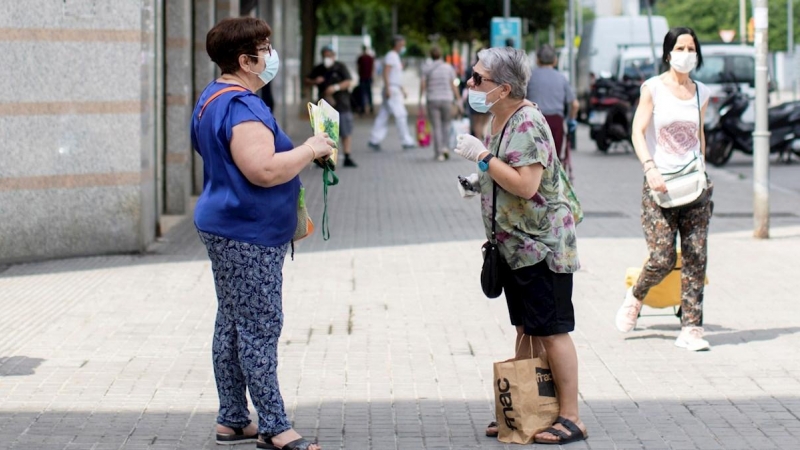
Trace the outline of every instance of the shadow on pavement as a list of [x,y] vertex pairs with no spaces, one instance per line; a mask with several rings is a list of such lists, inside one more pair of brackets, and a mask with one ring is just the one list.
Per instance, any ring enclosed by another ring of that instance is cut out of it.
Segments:
[[[588,441],[571,445],[570,449],[607,448],[640,448],[677,449],[695,448],[742,449],[744,443],[759,442],[766,448],[777,448],[773,442],[796,442],[792,429],[782,426],[779,418],[795,414],[791,409],[800,399],[791,397],[732,399],[700,397],[686,402],[620,399],[586,400],[581,402],[580,412],[589,434]],[[485,426],[493,419],[493,407],[487,401],[423,399],[417,400],[357,402],[327,399],[318,404],[297,406],[291,415],[294,427],[308,439],[317,439],[324,449],[424,450],[443,449],[517,449],[517,445],[506,445],[484,435]],[[145,449],[178,450],[217,449],[213,433],[215,413],[208,411],[185,411],[179,405],[166,411],[112,412],[50,409],[44,412],[0,411],[4,449]],[[735,427],[719,425],[736,423]]]
[[39,358],[34,358],[23,356],[14,356],[10,357],[0,357],[0,377],[21,376],[33,375],[37,367],[46,360]]
[[[715,346],[736,345],[745,344],[760,341],[767,341],[776,339],[784,335],[794,334],[800,332],[800,327],[789,327],[766,329],[744,330],[735,330],[715,325],[705,325],[706,331],[705,339],[712,345],[712,351]],[[679,322],[674,325],[659,325],[635,330],[636,335],[624,338],[625,341],[646,340],[652,339],[671,340],[675,340],[681,328]],[[656,333],[648,333],[651,331],[668,331],[673,332],[670,334]],[[722,329],[726,331],[721,333]]]

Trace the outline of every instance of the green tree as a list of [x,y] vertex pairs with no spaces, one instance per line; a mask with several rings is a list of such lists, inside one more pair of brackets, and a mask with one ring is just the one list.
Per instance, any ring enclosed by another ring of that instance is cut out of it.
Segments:
[[[681,0],[659,0],[656,5],[658,13],[666,17],[670,26],[685,26],[693,28],[702,42],[721,42],[719,35],[719,29],[732,29],[738,31],[735,41],[739,42],[739,0],[707,0],[692,2]],[[787,47],[787,0],[769,0],[769,21],[768,38],[770,51],[785,51]],[[796,43],[800,35],[796,18],[800,13],[800,0],[793,0],[795,18],[794,37]],[[748,21],[752,14],[752,2],[748,2],[747,15]]]

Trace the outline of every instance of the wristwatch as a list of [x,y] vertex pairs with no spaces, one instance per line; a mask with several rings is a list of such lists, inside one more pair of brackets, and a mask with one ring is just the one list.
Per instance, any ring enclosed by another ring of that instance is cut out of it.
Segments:
[[480,171],[485,172],[488,170],[489,166],[489,161],[495,156],[491,153],[488,154],[488,155],[478,162],[478,167]]

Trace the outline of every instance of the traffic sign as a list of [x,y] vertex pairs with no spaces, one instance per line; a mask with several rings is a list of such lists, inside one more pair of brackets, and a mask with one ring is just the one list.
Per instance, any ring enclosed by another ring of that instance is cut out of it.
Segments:
[[491,32],[490,37],[491,47],[499,47],[510,46],[516,48],[522,48],[522,35],[521,31],[522,27],[520,17],[493,17],[491,21]]
[[728,43],[732,42],[735,36],[736,32],[735,30],[724,29],[720,29],[722,30],[719,30],[719,35],[723,42]]

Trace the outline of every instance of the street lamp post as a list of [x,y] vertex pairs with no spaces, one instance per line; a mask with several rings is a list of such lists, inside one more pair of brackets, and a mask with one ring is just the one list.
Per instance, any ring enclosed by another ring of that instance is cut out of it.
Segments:
[[746,30],[746,0],[739,0],[739,15],[740,13],[739,27],[740,41],[741,45],[747,45]]
[[754,45],[756,53],[755,80],[755,130],[753,134],[754,156],[754,237],[764,239],[769,238],[769,140],[767,98],[768,94],[767,81],[768,22],[768,5],[767,0],[754,0],[753,15],[754,19]]

